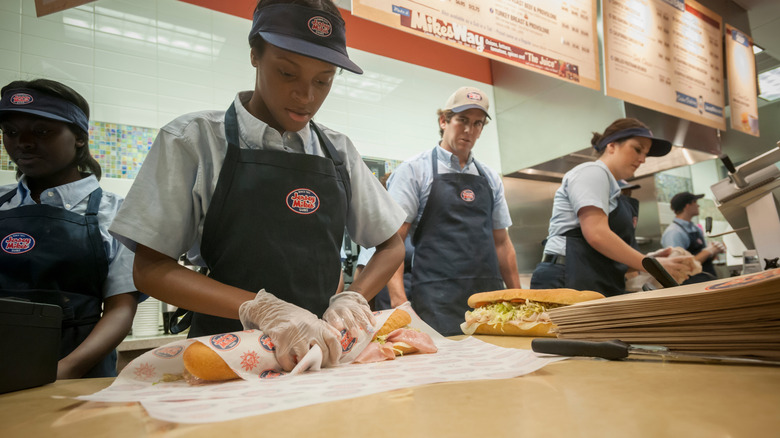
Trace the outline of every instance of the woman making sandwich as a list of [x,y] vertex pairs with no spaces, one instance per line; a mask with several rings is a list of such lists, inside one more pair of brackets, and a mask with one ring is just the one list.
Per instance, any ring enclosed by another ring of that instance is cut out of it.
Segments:
[[[363,71],[347,56],[344,20],[331,0],[262,0],[257,4],[249,37],[251,63],[255,70],[254,90],[239,92],[227,111],[207,111],[181,116],[162,128],[110,231],[136,252],[134,276],[138,289],[167,303],[194,311],[189,337],[255,328],[262,330],[274,343],[278,362],[287,371],[315,344],[324,352],[323,366],[335,365],[341,353],[339,329],[364,326],[374,320],[366,300],[374,297],[404,258],[403,244],[396,232],[405,217],[361,159],[348,137],[311,121],[328,94],[340,67],[360,75]],[[348,291],[336,294],[341,271],[340,248],[345,227],[354,241],[366,247],[378,247],[374,259]],[[179,266],[175,260],[186,251],[189,259],[208,267],[208,277]]]
[[[653,136],[648,127],[638,120],[624,117],[615,121],[601,133],[593,133],[591,143],[599,157],[596,161],[581,164],[565,174],[561,186],[555,193],[552,216],[542,260],[535,269],[531,281],[531,289],[566,288],[597,291],[607,296],[625,293],[625,274],[628,268],[643,270],[642,261],[645,256],[630,245],[634,230],[631,205],[622,198],[618,180],[631,178],[647,156],[663,156],[671,150],[671,142]],[[679,282],[685,279],[693,266],[691,257],[667,258],[669,250],[656,254],[660,263]]]

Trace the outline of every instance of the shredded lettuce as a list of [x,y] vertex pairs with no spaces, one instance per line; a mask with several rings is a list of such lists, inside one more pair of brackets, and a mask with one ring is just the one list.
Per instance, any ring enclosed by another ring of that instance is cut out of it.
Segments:
[[523,328],[534,325],[539,322],[548,322],[549,318],[546,313],[548,309],[564,306],[560,304],[535,302],[527,299],[524,303],[516,303],[503,301],[489,304],[466,312],[465,316],[466,322],[460,326],[465,334],[472,334],[480,324],[485,324],[493,326],[503,326],[503,324],[510,323],[517,325]]

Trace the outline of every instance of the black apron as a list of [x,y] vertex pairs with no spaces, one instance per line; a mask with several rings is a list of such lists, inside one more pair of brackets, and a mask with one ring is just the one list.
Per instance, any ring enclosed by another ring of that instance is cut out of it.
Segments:
[[[97,216],[103,191],[98,187],[90,195],[86,212],[83,216],[65,209],[43,204],[27,205],[0,212],[0,247],[0,297],[16,297],[32,301],[57,305],[63,309],[63,317],[60,350],[60,358],[67,356],[86,339],[100,318],[102,310],[102,289],[108,273],[108,260],[100,233]],[[116,377],[116,351],[104,358],[82,377]],[[0,205],[9,201],[16,193],[16,188],[0,198]]]
[[[228,149],[205,221],[201,246],[201,254],[209,269],[209,276],[217,281],[255,293],[263,289],[281,299],[306,309],[319,316],[327,309],[330,297],[337,291],[341,272],[340,251],[351,193],[349,177],[344,163],[333,145],[315,124],[311,123],[323,149],[330,158],[287,152],[240,148],[235,106],[231,105],[225,116],[225,127]],[[188,337],[194,337],[243,330],[240,321],[194,312]]]
[[423,320],[444,336],[463,334],[459,328],[469,307],[467,303],[468,297],[474,293],[502,289],[504,285],[500,273],[493,235],[493,192],[479,165],[473,161],[480,175],[457,173],[438,174],[437,148],[433,149],[432,158],[433,181],[427,203],[413,237],[414,255],[412,266],[411,301],[413,308]]
[[[590,246],[584,237],[581,228],[577,227],[563,234],[566,238],[565,287],[580,290],[590,290],[599,292],[607,296],[625,294],[625,274],[628,267],[605,256]],[[619,196],[617,206],[608,216],[609,228],[630,246],[635,238],[635,232],[633,224],[633,210],[630,204],[623,196]]]
[[[713,280],[717,278],[717,277],[712,259],[712,257],[701,263],[702,267],[702,272],[688,278],[683,284],[689,284],[703,282]],[[689,241],[689,246],[685,249],[695,256],[704,249],[706,245],[701,234],[697,231],[689,232],[684,229],[678,222],[672,222],[682,229],[688,235]]]

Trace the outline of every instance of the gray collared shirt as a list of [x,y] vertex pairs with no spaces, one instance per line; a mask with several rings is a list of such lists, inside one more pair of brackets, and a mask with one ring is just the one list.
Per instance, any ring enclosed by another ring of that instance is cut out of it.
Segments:
[[[202,264],[199,255],[204,222],[219,176],[227,149],[224,127],[224,111],[205,111],[180,116],[161,129],[117,217],[109,231],[132,249],[139,243],[176,259],[186,251],[191,261]],[[403,222],[404,214],[373,175],[347,136],[319,125],[343,158],[351,180],[352,194],[347,220],[347,229],[352,239],[360,245],[369,247],[378,245],[392,236]],[[251,99],[252,91],[239,92],[234,100],[238,121],[240,148],[275,150],[324,156],[316,136],[308,125],[300,131],[280,133],[249,113],[242,104]]]

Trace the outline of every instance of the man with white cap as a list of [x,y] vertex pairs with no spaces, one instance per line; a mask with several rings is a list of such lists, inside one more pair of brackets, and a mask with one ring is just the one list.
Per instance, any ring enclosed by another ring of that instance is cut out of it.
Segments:
[[[520,287],[515,252],[507,231],[511,221],[500,174],[474,159],[472,151],[489,117],[489,101],[485,92],[473,87],[462,87],[455,91],[437,113],[441,139],[437,146],[402,163],[388,180],[388,191],[406,212],[406,219],[399,232],[402,239],[411,234],[415,253],[412,263],[411,302],[419,316],[440,333],[447,336],[461,333],[459,327],[468,308],[467,300],[472,293],[493,290]],[[400,267],[387,287],[402,288],[402,272]]]
[[[136,252],[135,279],[140,290],[171,304],[194,311],[189,337],[255,328],[262,330],[274,343],[276,356],[282,368],[288,371],[316,344],[323,350],[322,367],[337,364],[342,352],[340,330],[364,328],[374,321],[367,302],[381,289],[403,258],[403,242],[396,234],[404,215],[365,165],[348,137],[311,121],[329,93],[339,67],[361,75],[362,71],[347,55],[344,22],[331,0],[262,0],[257,4],[249,37],[251,61],[256,70],[254,90],[239,92],[227,111],[209,111],[183,115],[162,128],[110,231]],[[353,240],[366,247],[377,246],[376,263],[370,264],[349,290],[335,295],[341,274],[340,251],[345,226]],[[180,253],[188,252],[188,258],[208,267],[209,277],[187,270],[175,263]]]

